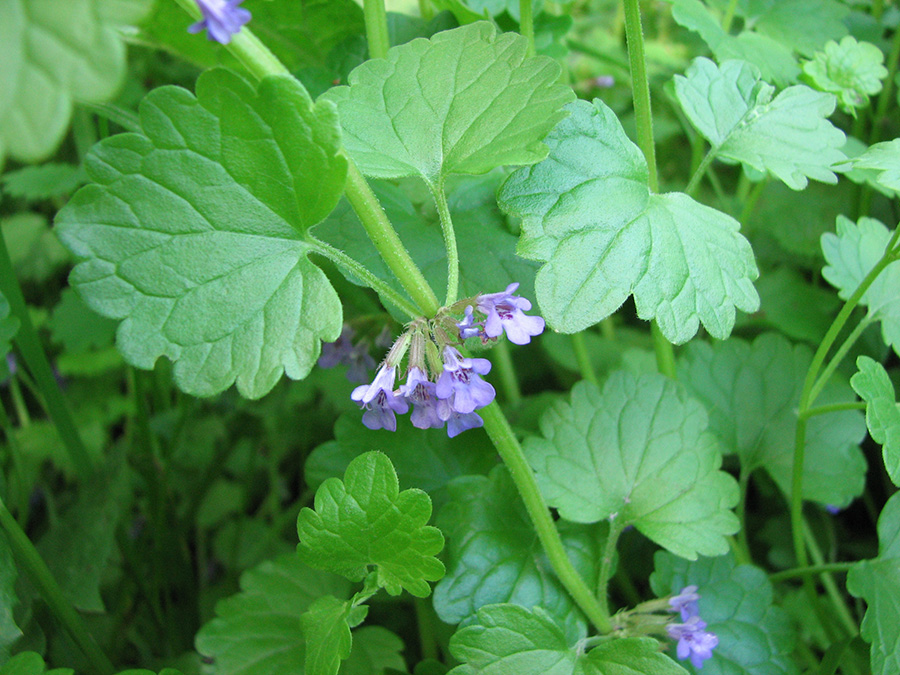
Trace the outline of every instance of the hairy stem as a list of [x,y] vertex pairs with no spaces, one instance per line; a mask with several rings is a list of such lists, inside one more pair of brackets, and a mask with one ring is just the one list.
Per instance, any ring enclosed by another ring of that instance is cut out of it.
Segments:
[[858,562],[843,562],[841,563],[824,563],[820,565],[812,565],[784,570],[780,572],[769,574],[769,580],[773,583],[792,579],[800,577],[813,576],[825,573],[839,572],[847,572]]
[[510,405],[514,407],[518,406],[521,402],[522,397],[515,369],[512,361],[509,344],[506,340],[500,340],[493,350],[494,359],[500,378],[501,386],[506,400]]
[[445,305],[449,306],[457,300],[459,281],[459,258],[456,238],[445,190],[442,178],[436,183],[427,183],[435,203],[440,220],[447,257],[447,266],[448,272]]
[[364,0],[364,16],[369,55],[372,59],[385,58],[390,45],[384,0]]
[[533,17],[532,0],[519,0],[520,14],[520,32],[527,40],[527,47],[526,56],[534,56],[536,53],[534,36]]
[[578,332],[570,336],[575,356],[582,378],[592,384],[599,386],[599,381],[589,355],[585,341],[583,332]]
[[612,564],[616,552],[618,540],[622,532],[623,528],[616,520],[610,520],[610,526],[601,560],[600,570],[598,576],[597,589],[597,593],[600,603],[604,610],[608,613],[608,584],[611,576]]

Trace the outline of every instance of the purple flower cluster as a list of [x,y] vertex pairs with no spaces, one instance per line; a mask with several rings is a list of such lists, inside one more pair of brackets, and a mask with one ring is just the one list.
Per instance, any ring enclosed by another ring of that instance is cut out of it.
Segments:
[[240,31],[241,27],[251,19],[251,13],[247,10],[237,6],[244,0],[196,0],[203,15],[203,20],[192,25],[187,29],[191,33],[198,33],[205,29],[208,31],[208,39],[227,44],[231,41],[232,36]]
[[338,340],[334,342],[322,344],[322,352],[317,363],[321,368],[330,368],[340,365],[348,365],[346,376],[351,382],[367,382],[369,375],[369,371],[375,368],[376,363],[369,353],[368,343],[364,340],[354,344],[352,340],[355,331],[349,325],[345,325]]
[[[528,344],[532,336],[539,335],[545,328],[544,318],[523,314],[533,306],[526,298],[514,295],[514,291],[518,288],[519,283],[511,283],[504,292],[478,295],[475,308],[467,306],[465,310],[465,317],[457,326],[462,339],[478,336],[484,341],[498,337],[505,331],[508,339],[515,344],[521,345]],[[476,322],[474,314],[475,309],[485,316],[484,320]]]
[[685,587],[676,595],[669,599],[670,610],[680,615],[681,623],[670,623],[666,628],[669,637],[677,641],[676,653],[678,658],[682,660],[690,658],[691,663],[695,668],[700,669],[704,661],[712,657],[712,651],[718,644],[718,637],[713,633],[705,630],[708,624],[700,618],[698,603],[699,597],[697,585],[690,585]]
[[494,387],[480,378],[491,370],[491,362],[481,358],[464,358],[456,348],[447,345],[443,354],[443,370],[435,383],[430,381],[425,371],[417,366],[409,367],[406,383],[393,390],[398,367],[383,364],[371,384],[358,386],[350,397],[364,408],[363,423],[369,429],[396,430],[396,414],[404,414],[413,406],[411,421],[414,426],[422,429],[447,427],[448,435],[452,438],[466,430],[483,426],[483,419],[474,411],[489,404],[495,397]]

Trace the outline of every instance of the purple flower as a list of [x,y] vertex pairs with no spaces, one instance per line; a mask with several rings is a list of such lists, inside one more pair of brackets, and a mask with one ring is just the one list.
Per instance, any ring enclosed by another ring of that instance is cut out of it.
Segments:
[[203,20],[192,25],[187,29],[191,33],[197,33],[205,29],[208,29],[208,38],[227,45],[230,41],[232,36],[240,31],[241,27],[251,19],[250,11],[237,7],[244,0],[196,0],[204,18]]
[[519,283],[511,283],[504,292],[482,295],[478,296],[477,309],[487,317],[484,323],[484,334],[489,338],[498,337],[505,330],[508,339],[515,344],[521,345],[528,344],[532,336],[538,335],[544,330],[545,322],[540,316],[526,316],[523,312],[531,309],[532,305],[527,299],[512,294],[518,287]]
[[392,431],[396,431],[396,424],[395,413],[402,414],[408,411],[409,405],[406,399],[393,391],[393,387],[396,376],[396,367],[388,367],[385,363],[378,371],[371,384],[365,384],[355,388],[351,395],[351,399],[355,401],[366,410],[362,419],[364,425],[368,428],[374,430],[383,428]]
[[441,418],[438,413],[438,401],[435,395],[436,385],[428,380],[427,375],[418,367],[409,368],[406,384],[400,386],[399,390],[409,403],[413,403],[413,412],[411,416],[411,421],[414,427],[422,429],[433,428],[440,428],[444,426],[445,418]]
[[698,603],[699,597],[697,585],[690,585],[683,588],[677,595],[673,596],[669,599],[669,604],[672,611],[679,612],[682,621],[686,621],[690,618],[699,615]]
[[836,515],[841,512],[842,508],[837,506],[831,505],[825,505],[825,510],[831,515]]
[[473,308],[471,305],[466,307],[464,319],[456,324],[459,330],[460,338],[464,340],[476,336],[483,335],[483,324],[480,322],[474,322]]
[[322,353],[317,362],[321,368],[331,368],[341,364],[349,366],[346,375],[347,379],[353,382],[366,382],[369,376],[368,371],[375,367],[375,361],[370,355],[365,341],[354,345],[351,339],[354,333],[353,329],[349,326],[345,326],[338,340],[331,343],[324,343],[322,347]]
[[463,358],[458,350],[449,345],[445,347],[443,357],[444,361],[443,370],[437,382],[435,392],[438,398],[449,400],[452,410],[464,415],[489,404],[495,398],[495,391],[492,385],[482,380],[480,376],[488,373],[492,367],[489,360],[481,358]]
[[705,630],[707,624],[696,615],[689,618],[683,623],[672,624],[667,627],[667,632],[672,639],[678,640],[676,651],[678,658],[682,660],[690,658],[692,665],[699,670],[702,666],[704,661],[712,657],[712,650],[718,645],[718,639],[716,635]]
[[484,421],[477,413],[473,412],[465,414],[457,413],[451,409],[449,417],[447,419],[447,427],[448,437],[452,438],[469,429],[483,427]]

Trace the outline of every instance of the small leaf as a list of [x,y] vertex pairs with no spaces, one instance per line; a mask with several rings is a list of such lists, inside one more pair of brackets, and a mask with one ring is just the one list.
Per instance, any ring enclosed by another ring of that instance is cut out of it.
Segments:
[[834,96],[817,92],[804,85],[791,86],[773,97],[775,88],[762,81],[759,70],[744,61],[728,60],[718,66],[708,59],[699,56],[688,69],[685,76],[675,76],[675,88],[678,99],[686,115],[701,134],[710,142],[717,157],[728,162],[740,162],[758,171],[767,171],[796,191],[805,188],[809,178],[828,183],[837,183],[837,177],[831,169],[832,165],[847,158],[839,149],[847,142],[844,134],[826,119],[835,110]]
[[859,561],[850,571],[847,578],[847,589],[853,595],[866,601],[868,607],[861,625],[862,638],[871,643],[871,666],[873,675],[892,675],[900,671],[900,494],[895,494],[886,503],[878,520],[879,555],[875,559]]
[[36,213],[23,211],[1,220],[0,225],[7,248],[18,278],[24,281],[44,282],[61,269],[72,258],[62,245],[56,235],[49,227],[45,216]]
[[894,484],[900,486],[900,407],[897,403],[893,383],[881,364],[864,355],[857,358],[858,371],[851,379],[851,385],[860,397],[866,401],[866,420],[872,439],[883,446],[883,457],[885,466],[890,477]]
[[900,137],[891,141],[879,143],[871,146],[860,156],[853,161],[854,168],[873,169],[881,172],[876,179],[883,187],[896,191],[900,191]]
[[866,42],[858,42],[853,36],[846,36],[838,43],[831,41],[825,44],[824,52],[818,52],[811,61],[805,63],[803,69],[806,81],[817,90],[837,95],[841,109],[855,116],[856,110],[868,104],[869,96],[876,94],[882,89],[882,81],[889,73],[883,65],[884,55],[878,47]]
[[702,674],[723,675],[730,672],[745,675],[792,675],[798,672],[791,658],[795,643],[794,631],[789,618],[783,610],[773,604],[773,590],[763,570],[750,565],[736,565],[731,554],[712,559],[704,558],[691,563],[663,551],[655,554],[655,570],[650,579],[653,590],[659,597],[678,593],[687,585],[697,585],[700,598],[698,605],[700,617],[708,624],[707,630],[717,635],[720,643],[712,650],[712,658],[703,664]]
[[[710,417],[710,430],[720,439],[724,452],[737,452],[743,471],[765,469],[785,495],[791,492],[793,450],[797,419],[796,412],[804,378],[812,358],[812,351],[806,346],[794,346],[778,334],[762,334],[752,344],[736,338],[723,343],[708,344],[696,342],[688,345],[678,365],[678,380],[699,400],[705,404]],[[863,418],[859,411],[849,410],[812,417],[808,422],[803,474],[803,497],[824,504],[845,506],[863,491],[866,465],[858,445],[865,435]],[[856,400],[846,382],[835,377],[821,394],[816,404],[839,403]]]
[[686,671],[659,651],[659,642],[649,638],[624,638],[605,641],[585,654],[583,646],[576,647],[577,639],[568,638],[561,627],[538,606],[530,610],[514,605],[496,604],[479,609],[476,622],[457,631],[450,640],[450,650],[454,657],[464,663],[452,670],[450,675],[504,675],[508,674],[525,675],[685,675]]
[[304,675],[336,675],[340,667],[341,661],[347,658],[351,652],[352,638],[348,618],[353,607],[349,601],[342,601],[332,596],[324,596],[315,601],[301,618],[304,636],[307,644]]
[[499,199],[502,208],[523,219],[519,254],[545,263],[536,277],[536,295],[542,314],[555,329],[569,333],[580,331],[614,312],[633,293],[639,317],[657,320],[664,337],[675,343],[687,342],[696,332],[701,322],[713,336],[725,339],[734,324],[735,308],[755,312],[759,300],[751,282],[758,274],[749,244],[739,233],[739,224],[727,215],[698,203],[681,193],[649,194],[646,163],[639,149],[629,141],[614,113],[598,99],[592,105],[581,100],[569,106],[572,115],[560,123],[546,139],[552,151],[544,162],[514,171],[501,189]]
[[[451,502],[439,513],[438,524],[448,539],[448,573],[434,588],[434,606],[439,618],[448,623],[464,623],[470,621],[482,606],[500,603],[509,603],[528,608],[539,606],[570,634],[583,630],[584,620],[547,561],[534,528],[508,472],[504,467],[496,467],[488,477],[472,476],[459,478],[450,484]],[[605,536],[605,526],[587,527],[583,525],[560,522],[559,529],[569,558],[583,578],[596,579]]]
[[10,0],[4,3],[2,26],[0,30],[0,60],[3,64],[3,74],[0,78],[0,168],[7,154],[23,162],[36,162],[51,154],[62,139],[70,119],[74,101],[99,102],[110,99],[119,87],[126,72],[125,47],[117,29],[122,25],[137,23],[150,8],[150,0],[73,0],[66,3],[63,13],[55,3],[35,3],[28,0]]
[[129,363],[149,370],[161,355],[175,361],[175,380],[185,392],[205,397],[220,392],[236,382],[241,394],[256,399],[269,391],[284,372],[293,379],[304,378],[315,363],[322,340],[336,340],[342,325],[339,299],[322,271],[306,259],[310,249],[302,235],[331,211],[343,191],[346,163],[339,155],[339,130],[332,105],[314,105],[293,77],[265,77],[257,90],[227,70],[212,70],[197,79],[197,98],[178,87],[160,87],[147,96],[141,105],[142,134],[125,134],[108,138],[93,149],[87,160],[88,173],[98,184],[82,188],[56,217],[61,239],[82,259],[69,278],[89,306],[105,316],[124,320],[118,331],[118,346]]
[[560,67],[548,57],[526,57],[526,39],[514,33],[497,34],[493,24],[478,22],[390,49],[386,59],[369,60],[350,73],[349,86],[332,89],[322,97],[337,104],[344,134],[343,143],[364,174],[385,179],[417,175],[436,186],[450,173],[480,174],[502,165],[535,163],[548,153],[541,140],[565,114],[561,107],[574,97],[570,88],[558,82]]
[[11,196],[25,199],[31,201],[37,201],[65,195],[73,191],[84,183],[85,177],[82,169],[76,165],[56,163],[46,163],[40,165],[24,167],[20,169],[6,173],[2,178],[5,192]]
[[341,597],[349,596],[349,583],[339,577],[314,570],[301,563],[297,555],[292,553],[265,562],[241,576],[241,592],[217,603],[217,617],[202,627],[196,638],[196,647],[200,653],[213,659],[217,675],[302,675],[305,649],[302,615],[315,599],[326,594]]
[[524,449],[548,504],[557,508],[562,519],[589,524],[606,518],[622,527],[632,525],[655,542],[681,556],[693,559],[698,555],[719,555],[729,550],[725,537],[739,530],[739,522],[730,509],[738,502],[738,486],[730,475],[719,470],[722,455],[715,437],[707,431],[707,415],[701,404],[690,397],[676,382],[657,374],[638,377],[619,370],[608,378],[602,391],[583,381],[572,389],[571,404],[558,403],[541,417],[542,438],[527,438]]
[[65,287],[61,294],[60,299],[47,322],[53,342],[62,345],[67,352],[83,352],[113,345],[117,323],[112,320],[98,315],[89,309],[73,289]]
[[63,668],[48,670],[42,657],[38,654],[34,652],[23,652],[14,656],[0,667],[0,675],[74,675],[74,670],[67,668]]
[[[845,300],[851,296],[869,272],[873,269],[884,253],[893,233],[880,222],[871,218],[863,217],[855,224],[844,216],[837,216],[836,233],[827,233],[822,236],[821,245],[827,264],[822,271],[822,276],[838,290],[838,295]],[[896,293],[900,285],[900,261],[895,261],[887,266],[862,296],[860,304],[868,308],[868,318],[881,322],[883,340],[900,355],[900,294]]]
[[353,581],[360,581],[367,575],[369,566],[374,564],[377,574],[377,582],[392,595],[398,595],[404,588],[417,597],[425,597],[431,592],[427,582],[439,580],[444,574],[444,565],[433,556],[443,548],[443,537],[438,529],[426,525],[431,513],[431,503],[427,494],[415,488],[399,492],[397,476],[389,459],[380,452],[369,452],[354,459],[348,467],[343,480],[332,478],[325,481],[315,493],[315,510],[303,508],[298,516],[299,552],[302,559],[310,565],[338,573]]
[[13,614],[13,610],[19,602],[15,589],[17,577],[17,568],[4,533],[0,533],[0,661],[6,662],[10,656],[10,647],[24,634],[16,623]]

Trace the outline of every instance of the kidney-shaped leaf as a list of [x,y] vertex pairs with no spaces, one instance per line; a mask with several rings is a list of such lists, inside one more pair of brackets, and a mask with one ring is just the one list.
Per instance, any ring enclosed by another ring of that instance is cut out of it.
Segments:
[[160,355],[174,360],[176,382],[185,392],[212,396],[236,382],[240,393],[255,398],[269,391],[283,372],[295,379],[305,377],[317,360],[321,340],[336,340],[341,330],[340,300],[323,273],[306,258],[310,249],[302,234],[332,211],[343,189],[347,161],[339,156],[340,138],[335,111],[329,103],[314,105],[300,85],[290,77],[267,77],[255,92],[249,84],[225,70],[205,72],[197,81],[197,98],[179,87],[162,87],[149,94],[141,106],[142,133],[114,136],[95,146],[86,163],[94,184],[81,189],[57,217],[59,237],[82,260],[69,279],[92,309],[110,318],[125,319],[118,330],[118,346],[131,364],[150,369]]

